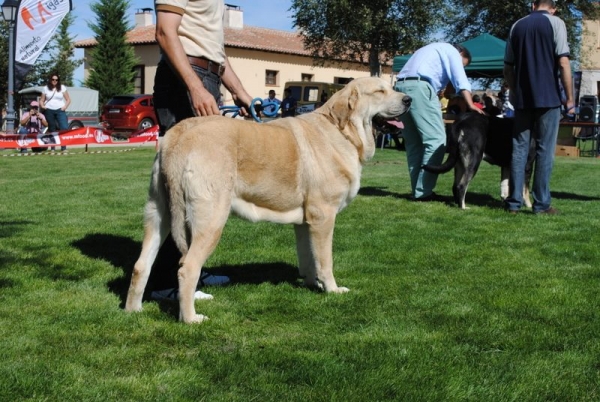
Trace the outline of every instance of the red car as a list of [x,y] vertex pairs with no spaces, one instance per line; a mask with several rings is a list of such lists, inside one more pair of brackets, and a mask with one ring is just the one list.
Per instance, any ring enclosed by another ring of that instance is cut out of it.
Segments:
[[154,111],[152,95],[143,94],[141,95],[118,95],[113,97],[108,103],[103,106],[102,111],[101,120],[107,128],[112,130],[133,131],[137,131],[147,129],[158,123]]

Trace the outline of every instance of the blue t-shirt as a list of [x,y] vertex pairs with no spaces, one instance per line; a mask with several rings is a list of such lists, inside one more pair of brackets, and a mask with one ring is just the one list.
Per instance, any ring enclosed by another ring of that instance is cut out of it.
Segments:
[[281,102],[279,99],[275,98],[271,99],[272,98],[265,98],[264,100],[263,98],[264,111],[271,114],[275,112]]
[[565,24],[561,19],[552,15],[548,11],[538,10],[519,20],[512,26],[506,47],[504,63],[515,68],[515,80],[514,105],[515,109],[541,108],[552,108],[561,106],[561,96],[559,84],[559,69],[558,58],[563,57],[569,57],[570,53]]

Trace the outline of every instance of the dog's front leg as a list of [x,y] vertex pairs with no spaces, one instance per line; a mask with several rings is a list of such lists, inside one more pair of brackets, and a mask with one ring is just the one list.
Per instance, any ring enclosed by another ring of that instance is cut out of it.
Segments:
[[509,197],[509,189],[510,171],[510,167],[505,166],[501,166],[501,182],[500,186],[501,198],[503,201],[507,198]]
[[309,209],[307,216],[307,220],[311,246],[314,257],[314,262],[317,280],[326,292],[342,293],[349,292],[348,288],[337,286],[333,273],[333,260],[332,256],[333,234],[337,209],[328,207],[326,209],[320,208],[312,211]]

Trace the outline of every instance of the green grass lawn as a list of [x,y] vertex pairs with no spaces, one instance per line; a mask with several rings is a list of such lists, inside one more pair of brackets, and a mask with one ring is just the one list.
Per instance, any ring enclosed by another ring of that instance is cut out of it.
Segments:
[[[233,285],[207,289],[216,299],[196,302],[198,312],[210,316],[210,321],[193,326],[177,323],[178,307],[176,303],[145,301],[142,313],[130,314],[122,310],[131,270],[141,248],[142,218],[154,148],[145,147],[126,152],[84,154],[75,149],[70,155],[13,157],[14,150],[0,152],[0,401],[449,401],[600,401],[600,158],[557,158],[552,181],[553,205],[563,213],[556,216],[535,216],[528,211],[515,216],[504,213],[499,198],[499,168],[483,163],[467,194],[468,211],[445,202],[415,203],[408,201],[409,185],[405,154],[391,149],[378,150],[375,159],[364,167],[361,193],[338,217],[334,241],[335,272],[338,284],[352,290],[343,296],[318,293],[303,288],[297,274],[293,227],[266,223],[252,224],[233,217],[227,224],[222,240],[207,265],[209,272],[230,274]],[[165,261],[166,269],[150,278],[149,290],[174,281],[176,261]],[[440,175],[436,192],[450,200],[453,174]]]

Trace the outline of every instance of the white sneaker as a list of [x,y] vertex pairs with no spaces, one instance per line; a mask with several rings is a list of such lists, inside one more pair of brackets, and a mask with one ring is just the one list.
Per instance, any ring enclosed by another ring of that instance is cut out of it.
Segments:
[[[158,301],[163,300],[167,300],[174,301],[178,300],[178,288],[170,288],[158,291],[153,291],[151,294],[151,298]],[[194,293],[194,300],[211,300],[215,297],[199,290]]]
[[213,295],[205,293],[199,290],[195,292],[194,296],[195,300],[211,300],[214,298]]

